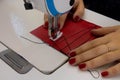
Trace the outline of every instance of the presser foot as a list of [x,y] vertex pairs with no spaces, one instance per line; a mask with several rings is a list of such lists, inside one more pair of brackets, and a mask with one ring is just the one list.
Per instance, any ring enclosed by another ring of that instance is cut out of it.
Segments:
[[61,37],[63,33],[59,31],[55,34],[57,35],[50,36],[50,38],[52,41],[56,41],[57,40]]

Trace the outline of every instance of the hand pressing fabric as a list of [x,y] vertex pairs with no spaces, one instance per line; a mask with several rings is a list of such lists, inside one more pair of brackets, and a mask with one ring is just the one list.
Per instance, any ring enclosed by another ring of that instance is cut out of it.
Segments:
[[[81,46],[71,51],[69,55],[71,57],[69,61],[69,62],[71,65],[75,65],[79,66],[79,69],[83,70],[87,70],[99,67],[109,63],[111,63],[115,61],[119,61],[120,59],[120,26],[114,26],[112,27],[107,27],[103,28],[95,29],[91,31],[94,35],[99,36],[99,38],[97,38],[84,44]],[[118,63],[118,64],[107,69],[100,73],[104,77],[109,77],[114,76],[118,74],[120,74],[120,63]]]

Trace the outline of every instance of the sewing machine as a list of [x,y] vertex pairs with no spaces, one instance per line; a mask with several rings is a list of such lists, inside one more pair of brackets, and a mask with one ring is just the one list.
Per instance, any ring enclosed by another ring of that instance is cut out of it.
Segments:
[[[67,61],[68,57],[62,54],[56,50],[48,46],[45,45],[47,44],[42,44],[42,46],[38,45],[36,45],[21,49],[22,50],[11,50],[13,49],[9,46],[5,44],[8,44],[1,41],[1,44],[5,46],[5,47],[9,49],[2,52],[1,53],[1,59],[4,61],[13,68],[17,72],[22,74],[28,72],[32,67],[36,67],[39,71],[45,74],[50,74],[52,73]],[[72,7],[75,1],[73,0],[53,0],[53,2],[48,2],[51,0],[31,0],[33,1],[27,0],[22,0],[24,1],[23,8],[25,5],[25,9],[32,9],[34,8],[38,10],[43,12],[44,13],[48,14],[48,24],[49,22],[48,29],[48,34],[50,38],[50,39],[54,41],[58,39],[62,36],[62,32],[60,32],[58,25],[58,20],[59,16],[69,11]],[[34,51],[36,51],[35,54],[33,54],[34,58],[33,60],[33,57],[30,58],[26,57],[30,54],[28,53],[34,53]],[[25,57],[30,60],[30,63],[25,60],[24,58],[20,58],[24,56]],[[20,37],[25,39],[25,37],[21,35],[19,35]],[[10,17],[14,18],[17,17],[13,15]],[[38,62],[35,62],[40,59],[42,59]],[[47,64],[48,61],[52,61],[51,62]],[[53,60],[55,59],[59,60],[57,61]],[[34,64],[31,65],[31,63],[32,63]],[[20,56],[21,54],[22,56]],[[62,4],[59,4],[60,3]],[[11,33],[12,35],[12,32]],[[42,52],[39,52],[40,51]],[[49,51],[51,52],[48,52]],[[47,56],[49,57],[46,57]],[[46,62],[43,62],[44,61]],[[51,64],[52,63],[54,64]]]
[[23,0],[24,2],[24,3],[26,10],[29,10],[34,8],[41,11],[46,14],[48,15],[48,34],[50,38],[50,39],[54,41],[58,39],[62,36],[62,32],[60,30],[58,24],[59,26],[58,21],[59,17],[63,14],[69,12],[67,11],[71,11],[70,10],[73,6],[75,2],[75,0]]
[[[67,63],[68,57],[64,55],[61,54],[52,48],[51,49],[48,45],[44,45],[40,44],[43,43],[42,41],[28,33],[32,30],[43,24],[44,24],[44,15],[42,12],[35,10],[26,11],[24,8],[23,4],[24,4],[22,0],[4,0],[0,2],[0,10],[2,10],[0,16],[0,41],[3,43],[0,43],[0,58],[2,55],[2,58],[3,58],[5,54],[6,54],[6,57],[10,57],[9,58],[13,63],[15,67],[12,67],[11,69],[9,62],[8,63],[1,59],[0,60],[0,79],[3,80],[17,80],[15,79],[22,80],[80,80],[78,79],[87,80],[118,80],[120,79],[119,76],[114,78],[106,79],[101,79],[101,77],[97,78],[95,78],[88,73],[90,72],[83,72],[77,69],[79,68],[71,66]],[[94,12],[87,9],[85,9],[85,14],[83,18],[83,19],[101,26],[105,26],[120,25],[120,22],[107,17]],[[21,64],[16,63],[16,60],[18,59],[12,59],[11,55],[7,54],[6,53],[14,53],[12,54],[16,57],[16,53],[20,55],[18,58],[21,56],[25,58],[23,59],[21,60],[26,62]],[[43,55],[40,59],[40,53],[45,52],[45,49],[48,56],[49,55],[52,53],[53,56],[49,57],[45,55]],[[47,67],[42,67],[44,68],[40,69],[39,68],[42,63],[46,63],[48,64]],[[46,57],[50,58],[47,61]],[[43,49],[41,49],[41,47],[42,45]],[[56,62],[53,61],[58,61]],[[31,47],[32,45],[32,49]]]

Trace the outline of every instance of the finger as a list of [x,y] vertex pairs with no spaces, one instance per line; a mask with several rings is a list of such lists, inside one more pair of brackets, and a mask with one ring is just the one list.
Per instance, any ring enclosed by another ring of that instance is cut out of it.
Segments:
[[44,28],[48,29],[48,15],[46,14],[44,14]]
[[117,50],[120,49],[120,47],[119,40],[111,40],[110,43],[106,44],[106,45],[109,49],[109,51]]
[[110,77],[115,76],[119,74],[120,74],[120,63],[118,63],[118,64],[114,66],[109,68],[110,69],[104,70],[102,73],[101,71],[101,76],[104,77]]
[[109,39],[106,37],[100,37],[102,38],[98,38],[86,43],[79,47],[73,50],[69,53],[69,56],[72,57],[76,55],[80,54],[86,51],[95,47],[99,45],[105,44],[109,42]]
[[44,21],[47,22],[48,22],[48,15],[46,14],[44,14]]
[[84,8],[85,10],[83,0],[79,0],[79,3],[73,16],[74,21],[79,21],[81,17],[82,17],[84,13]]
[[62,15],[62,17],[61,15],[59,20],[60,26],[60,31],[62,29],[66,20],[68,13],[65,14]]
[[[70,64],[72,65],[76,65],[80,63],[94,58],[108,52],[108,47],[105,45],[101,45],[99,46],[98,46],[94,48],[92,48],[92,49],[85,52],[76,56],[71,58],[69,61]],[[73,64],[71,64],[71,59],[75,59],[76,62]]]
[[[99,67],[104,65],[115,61],[119,59],[120,59],[120,50],[114,50],[116,51],[109,52],[100,56],[93,59],[89,61],[85,62],[81,64],[79,64],[79,68],[83,70],[87,70]],[[84,64],[84,68],[83,66]]]
[[113,27],[106,27],[102,28],[94,29],[91,31],[94,35],[101,36],[105,35],[109,33],[116,32],[114,31],[118,30],[119,27],[120,29],[120,26],[115,26]]

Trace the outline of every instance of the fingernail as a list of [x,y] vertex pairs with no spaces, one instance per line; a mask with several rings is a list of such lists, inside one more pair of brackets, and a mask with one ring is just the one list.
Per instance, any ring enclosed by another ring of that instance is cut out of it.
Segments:
[[48,22],[46,21],[44,25],[44,28],[48,28]]
[[80,64],[79,65],[79,69],[82,69],[86,67],[86,64],[84,63]]
[[58,23],[58,27],[60,28],[60,23]]
[[75,22],[78,22],[80,20],[79,16],[76,16],[74,19]]
[[69,57],[73,57],[76,56],[76,52],[71,52],[70,54],[69,52]]
[[75,58],[71,58],[69,61],[69,64],[73,65],[76,61],[76,59]]
[[105,71],[101,73],[102,77],[105,77],[109,75],[108,71]]
[[58,23],[58,27],[60,31],[62,28],[63,27],[59,24],[61,23]]
[[97,29],[92,29],[91,32],[97,31]]

